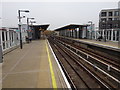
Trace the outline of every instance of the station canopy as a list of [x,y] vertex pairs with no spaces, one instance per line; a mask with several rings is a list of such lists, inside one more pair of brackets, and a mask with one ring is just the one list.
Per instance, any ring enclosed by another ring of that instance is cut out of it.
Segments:
[[49,26],[49,24],[46,24],[42,25],[30,25],[30,27],[32,27],[36,30],[43,31],[47,30],[47,29]]
[[88,25],[81,25],[75,24],[72,24],[68,25],[58,28],[53,31],[56,31],[67,30],[67,29],[70,30],[77,28],[80,28],[90,26]]

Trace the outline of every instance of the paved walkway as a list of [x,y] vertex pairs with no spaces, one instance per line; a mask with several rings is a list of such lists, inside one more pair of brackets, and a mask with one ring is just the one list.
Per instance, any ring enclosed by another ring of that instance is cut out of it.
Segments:
[[[46,44],[46,40],[39,40],[37,41],[33,41],[32,43],[23,45],[23,49],[22,50],[19,48],[9,53],[4,56],[4,63],[2,69],[3,67],[2,76],[2,87],[5,88],[52,88],[56,85],[52,85],[56,83],[57,88],[67,88],[66,84],[61,73],[55,60],[50,49],[49,48],[47,42]],[[55,74],[51,76],[51,68],[49,67],[52,67],[53,71],[52,73]],[[50,61],[52,64],[52,66],[50,66]],[[55,80],[55,81],[53,80],[54,78]],[[48,47],[48,51],[47,49]]]

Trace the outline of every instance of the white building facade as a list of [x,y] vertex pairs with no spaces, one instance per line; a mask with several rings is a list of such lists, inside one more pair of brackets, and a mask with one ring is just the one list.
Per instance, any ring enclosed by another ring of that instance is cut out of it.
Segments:
[[19,45],[18,33],[16,32],[17,28],[4,28],[6,27],[0,29],[0,31],[1,43],[2,51],[4,51],[13,47]]
[[[19,32],[18,28],[13,28],[3,27],[1,28],[0,29],[0,38],[2,50],[3,52],[13,47],[20,45],[20,30]],[[23,23],[21,31],[22,35],[22,42],[25,43],[26,41],[25,37],[27,36],[27,26],[28,25],[24,24]]]

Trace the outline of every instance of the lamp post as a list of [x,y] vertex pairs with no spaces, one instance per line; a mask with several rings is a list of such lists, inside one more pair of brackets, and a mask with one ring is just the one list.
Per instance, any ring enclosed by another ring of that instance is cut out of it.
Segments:
[[[36,23],[36,21],[30,21],[31,25],[31,30],[33,30],[33,23]],[[32,36],[32,32],[30,37],[33,38]]]
[[18,14],[19,24],[20,36],[20,47],[22,50],[22,40],[21,27],[21,19],[20,12],[24,12],[28,13],[30,11],[26,10],[18,10]]
[[87,22],[91,24],[91,41],[92,39],[92,30],[93,22],[91,21]]
[[28,36],[29,38],[29,19],[36,19],[34,18],[27,18],[27,24]]
[[[31,22],[31,26],[33,26],[33,23],[36,23],[36,21],[29,21]],[[33,27],[32,28],[33,30]]]

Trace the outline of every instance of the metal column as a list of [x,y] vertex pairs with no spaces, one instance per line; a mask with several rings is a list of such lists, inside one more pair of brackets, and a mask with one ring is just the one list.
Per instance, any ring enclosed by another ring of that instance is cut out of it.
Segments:
[[66,30],[66,37],[68,37],[68,30]]
[[62,30],[63,34],[63,36],[65,36],[65,32],[66,31]]
[[83,28],[79,27],[79,39],[83,38],[82,37],[82,29]]
[[72,33],[70,29],[70,37],[72,37]]
[[87,25],[86,28],[86,39],[88,39],[88,34]]
[[65,30],[65,38],[67,35],[67,30]]
[[69,38],[70,36],[70,29],[69,31]]
[[72,39],[74,35],[73,36],[74,33],[72,29]]
[[75,38],[77,38],[77,29],[75,29]]

